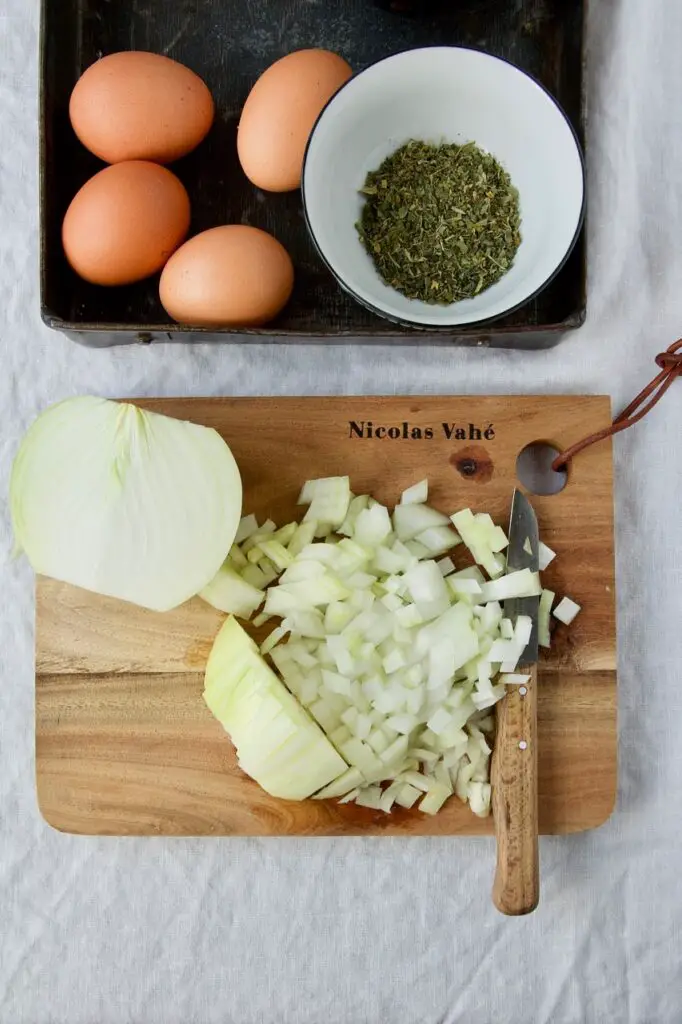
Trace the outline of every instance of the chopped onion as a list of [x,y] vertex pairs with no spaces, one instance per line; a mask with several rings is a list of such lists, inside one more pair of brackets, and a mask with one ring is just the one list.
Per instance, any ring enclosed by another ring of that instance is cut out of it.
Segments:
[[362,773],[366,782],[371,782],[381,777],[384,770],[384,763],[375,753],[370,746],[356,738],[352,738],[341,744],[339,748],[343,756],[348,763],[358,768]]
[[254,547],[258,545],[261,541],[266,539],[275,533],[276,529],[275,523],[270,520],[266,520],[264,524],[260,526],[256,532],[252,533],[242,545],[242,551],[246,554]]
[[503,639],[510,640],[514,638],[514,626],[511,620],[503,618],[500,624],[500,634]]
[[482,587],[483,594],[482,601],[503,601],[513,598],[540,596],[542,589],[539,579],[539,574],[533,572],[529,569],[524,569],[506,574],[500,578],[484,583]]
[[570,625],[579,613],[582,607],[568,597],[564,597],[553,611],[553,615],[560,621],[566,625]]
[[428,481],[425,479],[405,490],[401,495],[400,504],[404,505],[424,503],[428,500]]
[[480,817],[487,817],[490,811],[491,793],[491,787],[489,783],[472,781],[468,784],[467,789],[470,807],[473,813]]
[[10,484],[10,505],[16,541],[37,573],[158,611],[175,608],[207,586],[223,564],[240,525],[242,491],[239,470],[226,443],[215,430],[143,410],[131,404],[90,397],[70,398],[48,409],[31,426],[21,444],[13,466]]
[[532,632],[532,620],[529,616],[519,615],[516,620],[514,631],[514,639],[518,646],[523,650],[529,642]]
[[426,547],[415,539],[404,542],[404,546],[408,553],[412,558],[415,561],[429,557],[429,553]]
[[417,535],[432,527],[448,526],[449,522],[448,517],[426,505],[419,504],[396,505],[393,515],[393,524],[398,538],[403,542],[415,539]]
[[539,567],[540,571],[544,571],[557,555],[554,551],[541,541],[539,542]]
[[444,732],[447,727],[452,723],[452,715],[443,708],[439,708],[427,722],[427,726],[431,731],[437,735],[439,735]]
[[414,770],[408,770],[399,774],[396,781],[403,781],[410,784],[424,793],[428,792],[431,784],[432,784],[427,777]]
[[398,794],[395,798],[395,802],[404,808],[409,809],[414,805],[421,795],[421,791],[417,789],[408,783],[403,783]]
[[[262,591],[269,585],[268,575],[257,565],[249,564],[243,570],[239,570],[239,574],[244,581],[256,589]],[[227,565],[235,564],[231,558],[228,558]]]
[[317,523],[312,521],[300,523],[288,546],[288,552],[294,556],[299,555],[304,548],[312,542],[317,528]]
[[452,789],[440,783],[435,782],[421,801],[419,806],[421,811],[428,814],[433,815],[437,813],[451,794]]
[[382,793],[379,809],[389,814],[393,805],[403,787],[403,783],[397,782],[392,782]]
[[357,798],[361,792],[360,788],[355,788],[349,793],[338,801],[339,804],[344,804],[354,802]]
[[445,582],[436,564],[430,560],[418,564],[406,573],[405,577],[408,588],[414,602],[424,620],[435,618],[445,612],[450,606],[450,600]]
[[352,536],[356,519],[361,511],[369,507],[369,495],[362,495],[351,498],[346,517],[338,530],[338,533],[345,536]]
[[[274,629],[263,642],[260,647],[261,654],[266,654],[272,652],[277,645],[288,634],[288,629],[283,626]],[[311,699],[307,700],[302,699],[303,704],[308,704],[316,697],[316,685],[312,692]],[[312,680],[306,679],[306,684]]]
[[[310,504],[303,520],[327,524],[333,527],[341,526],[347,515],[352,495],[350,490],[349,477],[333,477],[309,482],[304,487],[299,498],[299,504]],[[308,496],[312,493],[312,499]]]
[[470,566],[455,573],[452,578],[454,580],[473,579],[482,586],[485,581],[485,578],[477,566]]
[[318,480],[307,480],[303,486],[297,502],[300,505],[310,505],[313,500],[317,486],[321,482]]
[[258,531],[258,524],[255,515],[249,514],[241,519],[233,542],[238,545],[249,538],[250,536]]
[[450,526],[445,525],[443,526],[433,526],[426,529],[417,535],[414,540],[423,546],[429,557],[435,557],[453,549],[456,546],[462,542],[459,536],[452,530]]
[[280,572],[290,567],[294,561],[294,557],[283,545],[280,541],[274,539],[262,541],[259,546],[262,554],[268,558]]
[[376,810],[381,810],[382,789],[376,785],[372,785],[365,788],[361,789],[355,801],[357,805]]
[[226,563],[238,571],[243,569],[249,567],[250,563],[236,542],[231,547]]
[[249,584],[235,571],[224,564],[213,579],[200,592],[199,596],[218,610],[236,615],[245,619],[249,619],[253,613],[262,603],[265,598],[264,591]]
[[464,509],[450,517],[464,543],[468,548],[477,563],[483,566],[488,574],[492,579],[504,572],[505,564],[503,559],[498,553],[506,543],[506,537],[502,531],[498,535],[497,530],[489,516],[474,516],[470,509]]
[[482,598],[483,594],[483,590],[481,584],[476,580],[472,578],[457,578],[453,576],[449,579],[448,583],[454,595],[461,597],[469,595],[473,597]]
[[390,517],[386,507],[376,503],[372,508],[365,509],[359,513],[355,521],[353,537],[357,544],[372,547],[377,547],[384,542],[391,532],[392,528]]
[[555,596],[554,592],[544,589],[540,598],[538,616],[538,642],[540,646],[549,647],[551,643],[550,632],[550,614]]
[[364,778],[361,773],[357,768],[351,767],[335,780],[315,794],[314,799],[329,799],[347,796],[353,790],[360,792],[355,788],[364,784]]

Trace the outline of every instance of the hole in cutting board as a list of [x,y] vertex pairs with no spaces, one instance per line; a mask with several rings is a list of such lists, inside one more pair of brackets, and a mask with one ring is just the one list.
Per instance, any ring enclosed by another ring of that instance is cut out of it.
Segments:
[[517,457],[516,470],[518,480],[534,495],[551,495],[556,494],[563,490],[567,483],[568,475],[566,470],[554,471],[551,464],[560,452],[558,448],[544,441],[536,441],[524,447]]

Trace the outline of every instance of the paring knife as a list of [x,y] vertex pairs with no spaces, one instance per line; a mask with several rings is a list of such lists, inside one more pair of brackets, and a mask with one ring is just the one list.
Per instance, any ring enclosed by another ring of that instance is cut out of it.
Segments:
[[[524,915],[536,909],[539,897],[537,745],[537,678],[539,597],[508,599],[504,604],[504,614],[515,626],[518,616],[528,616],[532,621],[531,635],[516,671],[530,677],[523,685],[508,685],[506,696],[496,705],[497,729],[492,764],[492,803],[497,843],[497,864],[493,890],[493,900],[498,910],[507,915]],[[539,568],[539,540],[537,519],[531,504],[518,489],[513,495],[507,556],[507,572],[528,568],[535,573]]]

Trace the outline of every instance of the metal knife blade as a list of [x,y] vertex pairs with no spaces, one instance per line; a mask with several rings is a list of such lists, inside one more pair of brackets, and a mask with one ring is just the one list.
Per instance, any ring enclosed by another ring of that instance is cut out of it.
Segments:
[[[539,535],[537,519],[532,505],[520,490],[515,489],[512,502],[509,529],[509,543],[507,553],[507,572],[529,569],[534,572],[539,571]],[[534,664],[538,659],[538,627],[539,597],[509,598],[504,603],[504,614],[514,625],[519,615],[530,616],[532,623],[532,630],[530,639],[519,661],[523,665]]]

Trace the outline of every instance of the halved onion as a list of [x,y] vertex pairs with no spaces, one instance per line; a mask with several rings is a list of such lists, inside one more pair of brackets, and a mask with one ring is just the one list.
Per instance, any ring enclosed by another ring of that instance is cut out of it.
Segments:
[[240,767],[271,795],[292,800],[304,800],[348,771],[348,766],[306,711],[263,660],[256,646],[235,619],[231,617],[226,620],[213,646],[206,669],[204,698],[208,707],[229,734],[237,750]]
[[149,412],[130,404],[90,397],[69,399],[47,409],[32,425],[23,440],[13,466],[10,485],[10,505],[16,541],[37,573],[159,611],[173,609],[203,589],[214,576],[227,556],[240,522],[242,491],[239,469],[225,441],[212,429]]

